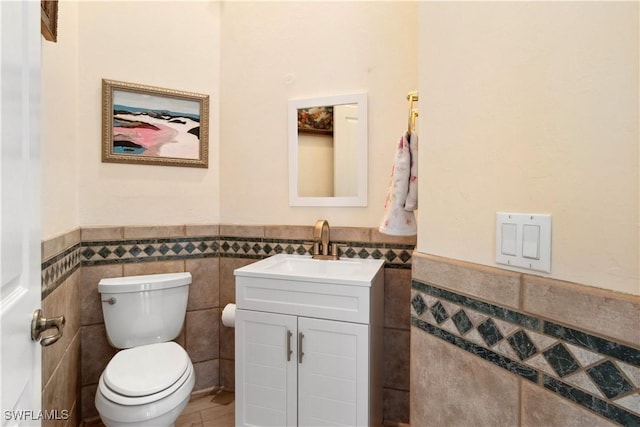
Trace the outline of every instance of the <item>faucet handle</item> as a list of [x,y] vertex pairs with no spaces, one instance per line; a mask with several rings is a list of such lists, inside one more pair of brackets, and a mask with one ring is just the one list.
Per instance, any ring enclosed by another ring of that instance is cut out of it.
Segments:
[[[337,260],[340,258],[340,248],[345,248],[349,245],[340,245],[337,243],[332,243],[331,248],[331,253],[332,259]],[[344,255],[345,251],[343,251]]]

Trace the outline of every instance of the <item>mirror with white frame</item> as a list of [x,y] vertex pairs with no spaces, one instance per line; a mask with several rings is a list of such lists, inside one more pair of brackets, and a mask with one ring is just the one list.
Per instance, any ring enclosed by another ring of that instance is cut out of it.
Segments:
[[367,148],[368,144],[367,125],[367,97],[365,93],[358,94],[289,100],[289,206],[367,206]]

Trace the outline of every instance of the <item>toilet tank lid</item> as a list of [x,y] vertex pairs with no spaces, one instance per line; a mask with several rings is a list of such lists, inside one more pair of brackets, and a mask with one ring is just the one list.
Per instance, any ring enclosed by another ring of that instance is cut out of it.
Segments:
[[98,291],[101,293],[111,293],[136,292],[171,288],[188,285],[192,282],[192,275],[188,272],[182,272],[178,273],[172,273],[130,276],[101,279],[98,285]]

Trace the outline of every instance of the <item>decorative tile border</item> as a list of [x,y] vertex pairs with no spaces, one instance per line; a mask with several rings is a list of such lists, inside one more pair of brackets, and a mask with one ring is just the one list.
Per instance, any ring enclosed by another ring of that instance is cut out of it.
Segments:
[[455,293],[413,279],[411,309],[413,326],[486,360],[525,379],[529,380],[606,418],[625,426],[640,426],[640,350],[552,322]]
[[[279,253],[300,254],[298,255],[311,254],[313,241],[302,240],[222,236],[218,237],[209,236],[205,237],[196,237],[108,241],[82,242],[81,261],[83,265],[97,265],[130,262],[139,262],[209,257],[226,257],[260,259]],[[411,268],[410,262],[413,249],[412,245],[401,245],[335,241],[339,246],[341,256],[351,258],[365,258],[386,259],[388,268]]]
[[160,261],[182,259],[213,257],[218,256],[218,237],[205,236],[203,237],[188,237],[145,239],[82,242],[81,259],[82,265],[98,265],[124,263]]
[[[311,254],[313,242],[308,240],[264,238],[251,238],[228,236],[198,236],[169,238],[84,241],[45,261],[41,264],[42,275],[41,282],[43,299],[68,278],[71,273],[81,266],[117,264],[214,257],[223,257],[261,259],[278,253],[301,254]],[[341,257],[367,259],[365,258],[386,259],[386,268],[395,268],[410,269],[414,245],[363,242],[331,241],[338,244]]]
[[[220,239],[220,256],[259,259],[281,253],[304,255],[312,254],[313,242],[308,240],[300,240],[265,238],[243,238],[223,235]],[[340,257],[365,259],[369,258],[378,259],[386,259],[386,268],[411,268],[411,259],[414,245],[382,244],[367,242],[336,241],[331,241],[338,245]]]
[[80,258],[81,245],[78,243],[59,254],[50,258],[41,264],[41,299],[43,299],[51,293],[80,267]]

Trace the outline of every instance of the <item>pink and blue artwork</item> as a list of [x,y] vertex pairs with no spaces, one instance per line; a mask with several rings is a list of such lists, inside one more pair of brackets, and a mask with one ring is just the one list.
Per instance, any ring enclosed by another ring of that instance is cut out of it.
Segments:
[[192,94],[137,85],[133,88],[127,87],[119,87],[117,82],[106,81],[111,87],[103,93],[109,99],[105,106],[109,111],[108,130],[108,146],[103,152],[103,161],[162,164],[169,165],[202,166],[204,153],[208,153],[206,146],[208,133],[204,117],[208,122],[208,110],[204,105],[203,99]]

